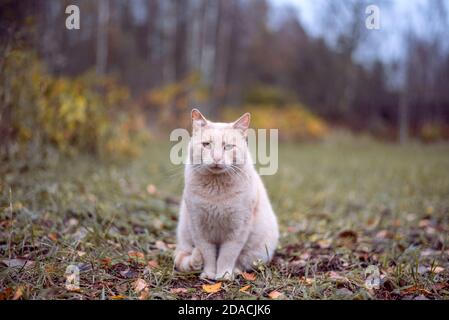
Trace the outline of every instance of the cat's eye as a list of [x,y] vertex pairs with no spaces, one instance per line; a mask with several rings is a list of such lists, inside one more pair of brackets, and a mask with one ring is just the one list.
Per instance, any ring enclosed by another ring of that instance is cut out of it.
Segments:
[[210,148],[211,147],[211,143],[209,142],[203,142],[202,144],[204,148]]
[[229,150],[233,149],[235,146],[236,145],[231,144],[227,144],[224,146],[224,150],[228,151]]

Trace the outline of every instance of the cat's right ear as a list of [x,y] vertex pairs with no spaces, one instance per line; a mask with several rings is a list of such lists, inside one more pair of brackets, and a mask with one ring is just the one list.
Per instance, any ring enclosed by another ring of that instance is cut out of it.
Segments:
[[195,108],[191,111],[192,127],[194,129],[206,126],[208,122],[207,120],[201,113],[198,109]]

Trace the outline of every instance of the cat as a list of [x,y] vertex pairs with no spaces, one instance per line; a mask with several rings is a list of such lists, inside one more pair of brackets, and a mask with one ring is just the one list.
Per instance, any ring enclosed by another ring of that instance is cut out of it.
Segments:
[[262,180],[254,168],[247,142],[247,135],[250,122],[250,114],[246,113],[233,123],[218,123],[207,120],[196,108],[191,111],[192,127],[192,136],[188,148],[188,161],[184,170],[185,181],[179,216],[174,264],[175,270],[185,272],[202,270],[200,277],[204,279],[227,280],[233,279],[236,274],[253,269],[259,263],[268,263],[272,258],[278,242],[279,235],[277,219],[274,213]]

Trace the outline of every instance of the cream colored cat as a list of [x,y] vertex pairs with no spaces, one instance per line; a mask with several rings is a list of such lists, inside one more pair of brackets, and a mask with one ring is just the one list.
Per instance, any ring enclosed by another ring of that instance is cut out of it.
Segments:
[[189,144],[189,163],[185,167],[185,185],[181,204],[177,235],[177,247],[175,253],[175,269],[181,271],[191,271],[203,269],[200,277],[211,279],[232,279],[235,273],[251,269],[258,262],[266,263],[270,261],[277,245],[279,235],[277,221],[262,181],[254,168],[246,140],[251,115],[247,113],[233,123],[215,123],[207,120],[198,110],[194,109],[191,114],[192,120],[192,138]]

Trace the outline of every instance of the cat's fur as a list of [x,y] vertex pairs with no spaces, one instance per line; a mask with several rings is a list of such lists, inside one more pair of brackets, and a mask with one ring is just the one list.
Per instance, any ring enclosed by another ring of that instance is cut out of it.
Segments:
[[[175,253],[175,269],[181,271],[203,270],[200,277],[211,279],[230,279],[238,272],[251,269],[258,262],[266,263],[270,261],[276,249],[279,235],[277,221],[262,181],[254,168],[246,140],[250,117],[248,113],[232,123],[216,123],[206,120],[198,110],[194,109],[192,113],[192,138],[189,144],[189,159],[198,161],[185,166],[185,185],[181,205],[177,233],[177,247]],[[234,165],[235,159],[243,160]]]

